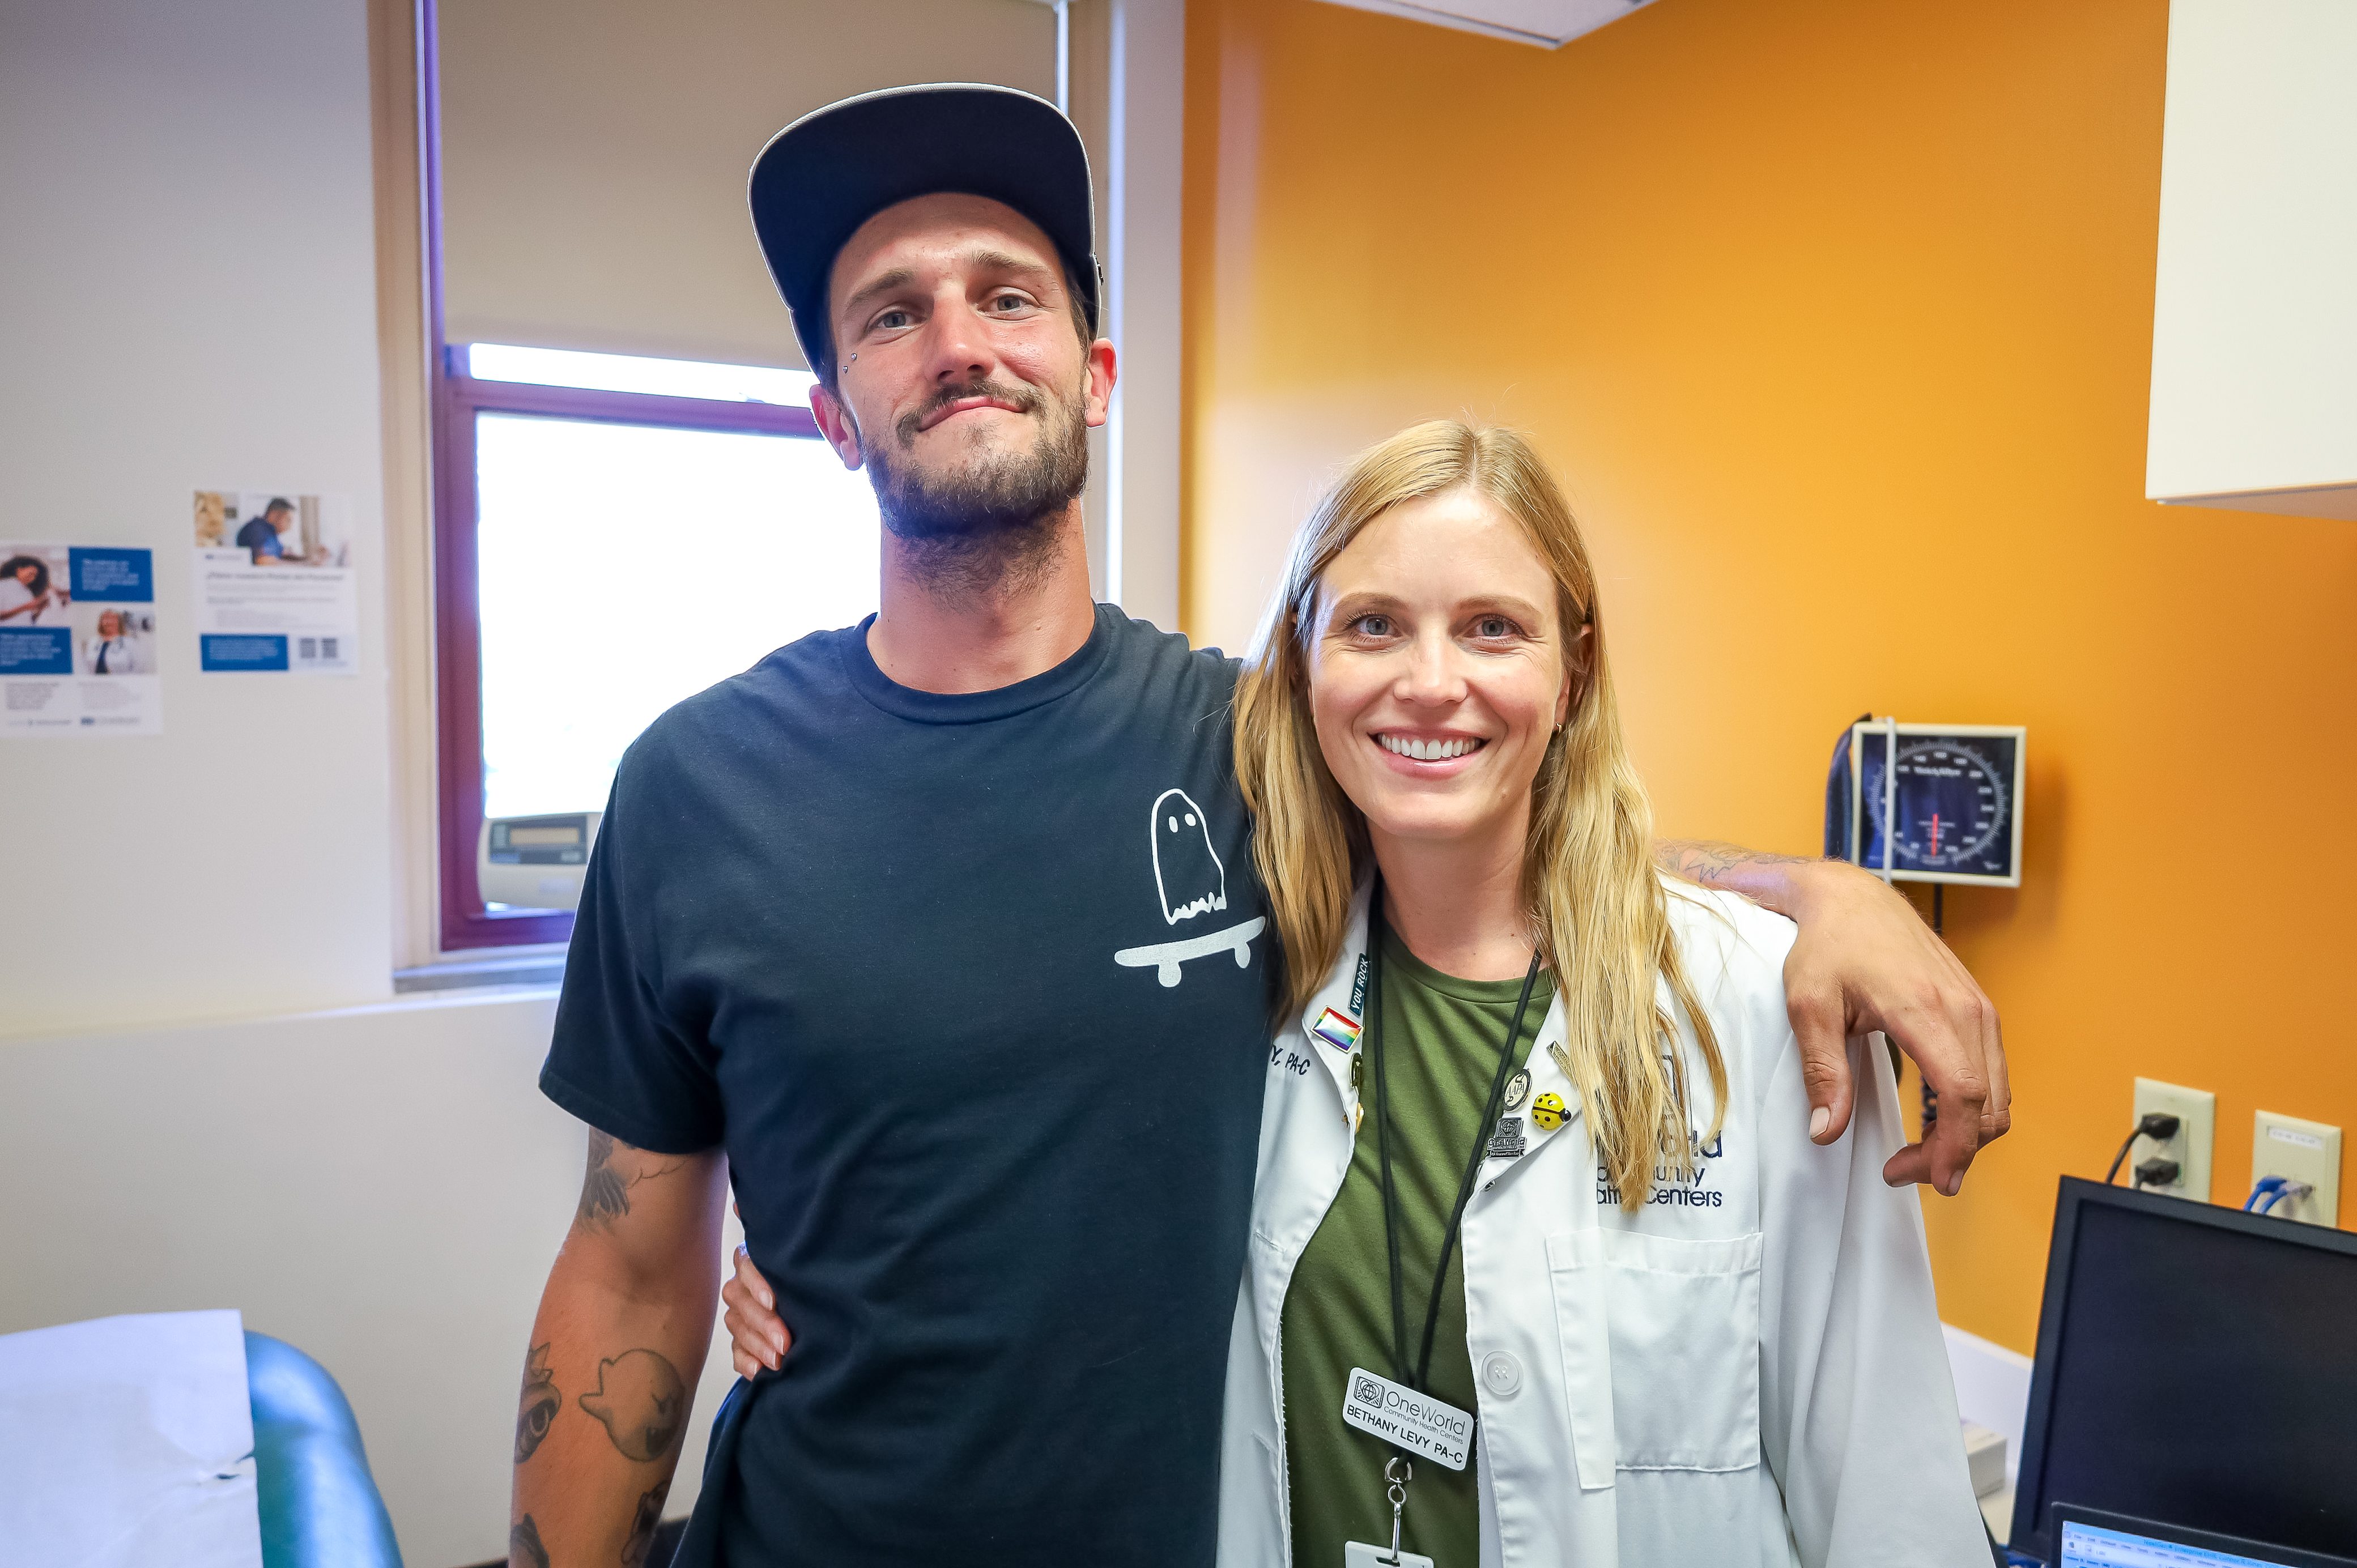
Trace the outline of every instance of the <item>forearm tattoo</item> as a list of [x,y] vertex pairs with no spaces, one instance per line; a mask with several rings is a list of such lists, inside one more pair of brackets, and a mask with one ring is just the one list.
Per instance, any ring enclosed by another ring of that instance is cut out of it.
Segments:
[[635,1348],[599,1363],[597,1389],[579,1396],[578,1408],[603,1423],[616,1449],[633,1461],[651,1462],[665,1457],[678,1445],[685,1427],[689,1390],[669,1360],[651,1349]]
[[1745,867],[1816,864],[1815,857],[1787,855],[1749,850],[1734,844],[1706,841],[1660,841],[1655,843],[1655,860],[1663,868],[1698,882],[1716,882]]
[[550,1568],[550,1558],[542,1541],[533,1518],[527,1514],[511,1528],[509,1552],[509,1568]]
[[608,1228],[616,1219],[630,1214],[629,1190],[640,1183],[678,1170],[687,1163],[683,1159],[629,1176],[613,1164],[617,1149],[630,1150],[631,1146],[619,1144],[610,1134],[593,1129],[588,1135],[587,1165],[576,1212],[576,1224],[592,1229]]
[[520,1411],[515,1439],[514,1462],[519,1465],[529,1459],[545,1438],[555,1413],[561,1409],[562,1398],[546,1363],[553,1342],[541,1344],[531,1350],[520,1396]]
[[641,1495],[638,1501],[630,1532],[621,1550],[620,1558],[623,1568],[642,1568],[649,1557],[662,1517],[662,1508],[667,1495],[669,1482],[661,1482]]

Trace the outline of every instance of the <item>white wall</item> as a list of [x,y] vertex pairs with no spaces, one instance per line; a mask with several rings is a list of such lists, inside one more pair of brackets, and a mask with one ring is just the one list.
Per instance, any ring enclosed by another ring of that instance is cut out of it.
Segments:
[[[583,1154],[582,1128],[536,1091],[554,995],[546,990],[402,1002],[252,1022],[0,1045],[0,1332],[118,1313],[239,1307],[249,1328],[286,1339],[327,1365],[351,1400],[409,1568],[448,1568],[504,1557],[518,1380],[539,1291],[574,1208]],[[708,1419],[731,1380],[724,1348],[708,1361],[668,1511],[684,1514],[697,1492]]]
[[[8,844],[0,908],[0,1037],[114,1024],[343,1004],[388,995],[391,942],[387,725],[369,93],[363,0],[8,0],[0,18],[0,460],[8,512],[0,533],[155,549],[164,735],[0,741],[0,831]],[[363,606],[361,674],[346,679],[199,673],[189,598],[191,492],[224,485],[342,494],[354,515]]]
[[[0,742],[0,1332],[121,1312],[226,1305],[322,1359],[351,1396],[411,1568],[450,1568],[502,1555],[515,1394],[531,1312],[578,1188],[580,1130],[535,1091],[552,1004],[544,995],[389,1003],[393,930],[370,90],[364,0],[0,0],[0,464],[8,507],[0,534],[155,549],[166,726],[162,736]],[[362,579],[363,673],[346,680],[199,674],[188,602],[189,497],[199,485],[341,493],[353,511]],[[673,1508],[692,1500],[701,1448],[687,1455]]]

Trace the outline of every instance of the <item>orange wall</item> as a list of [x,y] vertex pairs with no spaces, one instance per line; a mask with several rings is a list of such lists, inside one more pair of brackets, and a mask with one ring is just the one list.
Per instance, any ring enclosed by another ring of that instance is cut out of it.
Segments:
[[1200,639],[1241,646],[1317,480],[1348,452],[1412,419],[1459,411],[1530,428],[1569,482],[1598,556],[1626,714],[1665,831],[1814,853],[1824,764],[1838,728],[1861,711],[2030,727],[2025,886],[1952,896],[1949,937],[2004,1011],[2019,1121],[1955,1200],[1927,1203],[1945,1316],[2022,1350],[2031,1346],[2057,1174],[2098,1175],[2129,1120],[2130,1078],[2144,1072],[2217,1092],[2216,1198],[2240,1202],[2255,1108],[2357,1123],[2338,840],[2357,796],[2357,524],[2152,506],[2142,496],[2166,27],[2163,0],[1665,0],[1554,53],[1302,0],[1194,0],[1188,12],[1186,625]]

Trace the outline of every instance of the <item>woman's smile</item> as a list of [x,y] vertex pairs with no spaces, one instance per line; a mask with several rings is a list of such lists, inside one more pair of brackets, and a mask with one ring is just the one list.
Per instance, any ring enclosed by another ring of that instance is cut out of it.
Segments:
[[1411,770],[1411,776],[1432,777],[1458,770],[1447,765],[1465,761],[1488,745],[1486,737],[1444,734],[1426,734],[1402,729],[1389,729],[1374,733],[1371,738],[1398,764]]

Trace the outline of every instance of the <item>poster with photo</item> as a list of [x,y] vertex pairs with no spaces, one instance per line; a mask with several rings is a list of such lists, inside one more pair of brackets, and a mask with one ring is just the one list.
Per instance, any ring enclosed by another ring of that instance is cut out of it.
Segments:
[[161,717],[152,551],[146,549],[0,542],[0,736],[159,733]]
[[357,671],[358,598],[348,527],[337,499],[289,490],[196,490],[193,508],[194,585],[200,670],[207,672],[275,672],[349,675]]

